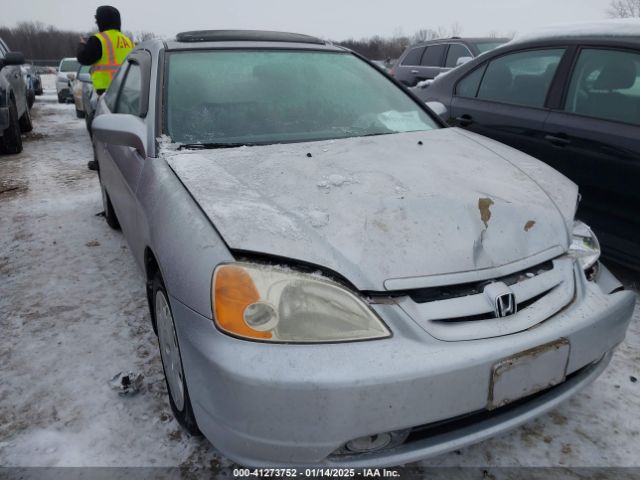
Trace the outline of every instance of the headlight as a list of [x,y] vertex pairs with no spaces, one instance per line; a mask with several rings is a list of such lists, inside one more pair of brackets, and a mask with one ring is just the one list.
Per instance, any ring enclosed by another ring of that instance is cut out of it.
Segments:
[[313,343],[376,339],[390,336],[390,332],[382,322],[364,302],[352,293],[338,284],[322,278],[274,267],[237,263],[218,266],[214,273],[212,292],[214,320],[220,329],[232,335],[249,339],[277,342],[294,342]]
[[572,240],[569,250],[569,254],[578,260],[583,270],[587,270],[595,264],[599,258],[601,252],[599,243],[595,235],[587,225],[580,221],[576,220],[573,227]]

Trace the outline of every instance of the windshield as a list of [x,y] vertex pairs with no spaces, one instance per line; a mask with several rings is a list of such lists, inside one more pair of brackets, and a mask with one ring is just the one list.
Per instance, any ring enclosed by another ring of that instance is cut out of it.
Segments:
[[478,49],[480,53],[484,53],[488,51],[492,50],[507,42],[506,41],[506,40],[502,41],[481,42],[475,43],[475,44]]
[[62,72],[76,72],[80,66],[79,62],[77,60],[73,59],[74,60],[63,60],[61,63],[59,70]]
[[174,52],[169,57],[166,99],[166,132],[174,142],[205,144],[259,144],[297,142],[401,132],[430,130],[438,127],[436,122],[407,95],[377,70],[351,54],[310,51],[250,51],[227,50],[223,51]]

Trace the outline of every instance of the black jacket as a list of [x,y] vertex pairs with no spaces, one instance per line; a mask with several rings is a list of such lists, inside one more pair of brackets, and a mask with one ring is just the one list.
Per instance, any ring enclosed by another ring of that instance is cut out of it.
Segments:
[[[89,38],[85,44],[80,43],[77,50],[77,59],[80,64],[85,65],[92,65],[102,58],[102,46],[100,41],[95,34]],[[97,9],[95,17],[98,28],[100,32],[107,30],[121,30],[121,24],[120,13],[116,8],[109,6],[102,6]]]

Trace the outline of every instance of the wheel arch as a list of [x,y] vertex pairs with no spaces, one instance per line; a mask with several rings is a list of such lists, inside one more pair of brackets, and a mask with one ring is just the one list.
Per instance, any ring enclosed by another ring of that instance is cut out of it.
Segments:
[[144,262],[145,278],[146,292],[153,329],[157,335],[157,325],[153,300],[153,282],[155,277],[159,275],[161,279],[163,278],[159,263],[153,250],[148,246],[146,246],[144,252]]

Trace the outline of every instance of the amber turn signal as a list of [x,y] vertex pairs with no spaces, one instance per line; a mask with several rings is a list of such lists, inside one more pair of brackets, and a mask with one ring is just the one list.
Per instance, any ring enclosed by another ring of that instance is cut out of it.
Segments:
[[223,265],[216,270],[212,291],[215,319],[220,328],[233,335],[258,339],[270,339],[272,336],[271,332],[256,330],[248,326],[244,319],[245,310],[251,305],[259,301],[260,296],[252,278],[243,268],[232,265]]

